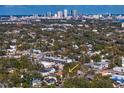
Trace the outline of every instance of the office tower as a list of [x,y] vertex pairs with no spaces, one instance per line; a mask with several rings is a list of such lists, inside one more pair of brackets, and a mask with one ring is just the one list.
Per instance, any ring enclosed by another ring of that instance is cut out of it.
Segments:
[[51,12],[47,12],[47,17],[51,17]]
[[37,19],[39,17],[38,14],[33,14],[32,18],[33,16],[33,19]]
[[60,18],[64,17],[63,16],[63,15],[62,11],[58,11],[57,13],[57,17]]
[[17,20],[17,17],[14,16],[10,16],[10,20],[12,21]]
[[72,15],[73,17],[77,17],[78,15],[78,11],[76,10],[72,10]]
[[54,14],[55,19],[57,16],[57,14]]
[[66,8],[64,11],[64,17],[65,19],[68,15],[68,12]]

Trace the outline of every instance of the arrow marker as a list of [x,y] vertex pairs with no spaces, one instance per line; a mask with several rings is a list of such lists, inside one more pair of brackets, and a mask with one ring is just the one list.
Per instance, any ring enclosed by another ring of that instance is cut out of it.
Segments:
[[79,64],[78,64],[71,69],[69,67],[69,71],[71,74],[73,70],[79,66]]

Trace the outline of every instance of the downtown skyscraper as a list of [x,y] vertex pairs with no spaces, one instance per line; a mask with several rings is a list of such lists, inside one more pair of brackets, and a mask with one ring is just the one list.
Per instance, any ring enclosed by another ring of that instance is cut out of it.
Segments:
[[67,18],[68,16],[68,10],[66,8],[64,11],[64,18]]
[[71,14],[73,17],[77,17],[78,15],[78,11],[77,10],[73,10],[72,9]]

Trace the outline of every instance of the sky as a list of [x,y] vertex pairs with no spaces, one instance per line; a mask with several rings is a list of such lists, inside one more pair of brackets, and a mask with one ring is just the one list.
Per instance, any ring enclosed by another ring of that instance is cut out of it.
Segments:
[[21,6],[19,5],[15,5],[17,6],[11,5],[0,5],[0,15],[25,15],[40,14],[38,15],[44,14],[49,11],[51,11],[53,14],[57,12],[58,11],[63,11],[64,9],[68,9],[66,10],[70,11],[74,9],[78,10],[80,12],[78,13],[87,14],[104,14],[108,13],[115,14],[124,14],[124,5],[24,5],[26,6],[22,5]]

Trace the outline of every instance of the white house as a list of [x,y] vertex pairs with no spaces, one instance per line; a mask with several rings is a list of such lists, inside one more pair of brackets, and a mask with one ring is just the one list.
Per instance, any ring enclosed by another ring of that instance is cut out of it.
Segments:
[[114,67],[113,70],[114,71],[120,72],[124,72],[124,67]]
[[10,45],[11,50],[12,49],[16,49],[16,45]]
[[57,82],[57,78],[56,77],[48,76],[50,77],[46,77],[44,80],[44,82],[48,85],[55,84]]
[[39,79],[33,79],[32,82],[32,87],[37,88],[42,86],[42,81]]
[[11,55],[12,53],[12,55],[16,53],[16,49],[7,49],[7,54]]
[[41,51],[36,49],[33,49],[33,53],[39,54],[40,52],[41,54]]
[[66,63],[69,63],[74,62],[72,61],[74,60],[70,59],[65,60],[68,62]]
[[96,62],[98,63],[94,63],[93,67],[97,69],[101,69],[100,70],[108,68],[109,64],[108,62]]
[[122,67],[124,67],[124,57],[122,57]]
[[46,69],[40,72],[42,75],[43,76],[48,76],[50,74],[55,73],[56,70],[53,68],[50,68]]
[[40,62],[45,68],[49,68],[53,66],[54,65],[56,64],[53,62],[42,61]]

